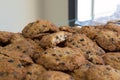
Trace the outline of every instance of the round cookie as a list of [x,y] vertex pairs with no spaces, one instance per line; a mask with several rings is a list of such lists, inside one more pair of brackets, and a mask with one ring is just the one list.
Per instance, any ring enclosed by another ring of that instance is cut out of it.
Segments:
[[120,71],[113,68],[109,66],[101,65],[95,65],[91,66],[87,71],[86,73],[87,77],[86,75],[86,80],[97,80],[95,79],[100,80],[119,80],[120,78]]
[[108,23],[103,27],[106,29],[112,30],[117,32],[120,33],[120,25],[119,24],[111,23],[110,22]]
[[40,53],[44,50],[34,42],[31,40],[29,39],[25,40],[27,39],[23,40],[20,40],[6,46],[4,48],[11,51],[18,51],[23,53],[31,57],[33,57],[36,53]]
[[12,50],[14,51],[10,51],[3,48],[0,48],[0,54],[1,54],[5,55],[14,59],[17,59],[21,61],[23,65],[33,63],[32,59],[27,55],[22,53],[18,51]]
[[10,40],[13,35],[13,33],[11,32],[4,31],[0,31],[0,46],[4,47],[5,46],[9,44],[10,44]]
[[24,80],[41,80],[39,78],[45,71],[46,73],[45,67],[44,69],[41,65],[35,64],[31,64],[25,67],[27,75],[26,74],[26,79]]
[[84,34],[91,39],[94,40],[94,39],[101,29],[102,28],[104,27],[102,26],[83,26],[80,31],[80,33]]
[[62,48],[58,47],[53,47],[55,48],[49,48],[44,52],[40,54],[40,56],[36,59],[36,63],[43,65],[45,68],[53,70],[60,70],[65,71],[66,70],[70,70],[70,71],[75,69],[79,67],[80,65],[84,64],[86,60],[85,59],[83,55],[80,53],[82,52],[80,52],[75,49],[70,48],[66,47]]
[[30,23],[26,26],[25,27],[22,31],[22,34],[26,37],[32,38],[32,37],[41,33],[48,32],[49,33],[59,31],[59,28],[52,23],[46,20],[37,20],[37,21]]
[[53,47],[62,42],[66,40],[66,39],[69,35],[73,35],[72,34],[67,32],[61,31],[58,32],[44,36],[43,37],[40,41],[39,44],[40,46],[46,48]]
[[103,31],[102,29],[96,37],[95,41],[104,49],[108,51],[119,51],[120,49],[120,34],[114,31],[106,29],[103,29]]
[[0,80],[24,80],[25,78],[25,69],[24,68],[19,60],[8,57],[1,54],[0,55]]
[[25,39],[21,33],[14,33],[10,40],[10,43],[19,42],[17,41],[25,40]]
[[109,65],[114,68],[120,70],[120,52],[109,52],[103,56],[103,59],[106,65]]
[[76,80],[74,78],[67,74],[59,71],[48,71],[44,73],[43,73],[40,78],[39,80]]
[[76,68],[73,72],[69,73],[72,75],[70,76],[73,76],[75,80],[86,80],[86,75],[87,77],[86,73],[90,66],[94,65],[88,61],[86,63],[82,65],[77,69]]
[[4,31],[0,31],[0,42],[4,43],[9,41],[13,35],[13,33],[11,32]]
[[66,41],[66,43],[65,43],[67,47],[73,48],[77,49],[82,52],[85,57],[90,61],[96,64],[103,64],[103,61],[101,57],[99,57],[105,53],[103,49],[101,48],[94,42],[86,36],[83,34],[75,34],[69,37],[68,38]]

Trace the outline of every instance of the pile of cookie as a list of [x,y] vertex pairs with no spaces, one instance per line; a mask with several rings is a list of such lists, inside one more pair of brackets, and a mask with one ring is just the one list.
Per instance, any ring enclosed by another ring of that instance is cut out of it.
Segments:
[[94,26],[82,26],[82,28],[77,27],[61,26],[58,27],[49,21],[45,20],[37,20],[37,21],[29,23],[29,24],[25,26],[21,33],[16,33],[4,31],[0,31],[0,80],[120,80],[120,26],[114,23],[108,23],[104,25]]

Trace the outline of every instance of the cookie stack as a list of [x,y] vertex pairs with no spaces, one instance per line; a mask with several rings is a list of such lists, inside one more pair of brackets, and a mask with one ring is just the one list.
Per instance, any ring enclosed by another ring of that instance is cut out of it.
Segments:
[[119,25],[111,23],[107,23],[106,25],[94,26],[83,26],[82,28],[65,26],[61,26],[59,27],[55,25],[49,21],[45,20],[37,20],[37,21],[27,24],[21,33],[16,33],[4,31],[0,31],[0,80],[9,80],[7,79],[14,80],[120,80],[120,29]]

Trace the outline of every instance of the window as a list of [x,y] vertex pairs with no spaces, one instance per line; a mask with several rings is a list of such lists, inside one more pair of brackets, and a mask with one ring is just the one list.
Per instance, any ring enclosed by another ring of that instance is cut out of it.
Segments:
[[114,14],[115,10],[116,12],[117,5],[119,5],[120,4],[120,0],[95,0],[94,3],[94,19],[106,16],[112,16],[110,15]]
[[92,5],[91,7],[92,0],[78,0],[77,5],[77,10],[78,8],[77,13],[77,19],[80,21],[84,21],[92,19],[91,18],[91,11]]
[[101,17],[112,16],[113,16],[113,15],[116,11],[118,5],[120,5],[120,0],[77,0],[77,5],[76,3],[77,7],[77,18],[76,23],[81,22],[90,21],[101,18]]

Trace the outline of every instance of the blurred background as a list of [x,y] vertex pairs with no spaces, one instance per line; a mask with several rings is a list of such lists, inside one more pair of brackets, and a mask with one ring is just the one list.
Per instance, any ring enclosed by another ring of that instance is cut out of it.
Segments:
[[120,13],[119,3],[120,5],[120,0],[0,0],[0,30],[16,32],[21,32],[22,29],[29,23],[34,21],[38,19],[42,19],[49,20],[55,24],[59,26],[62,25],[68,25],[72,26],[77,25],[87,25],[92,24],[95,22],[101,22],[101,23],[105,22],[109,20],[119,20],[120,16],[119,11]]
[[68,0],[0,0],[0,30],[16,32],[20,32],[25,26],[26,25],[31,22],[32,22],[38,19],[45,19],[49,20],[57,25],[68,25]]

